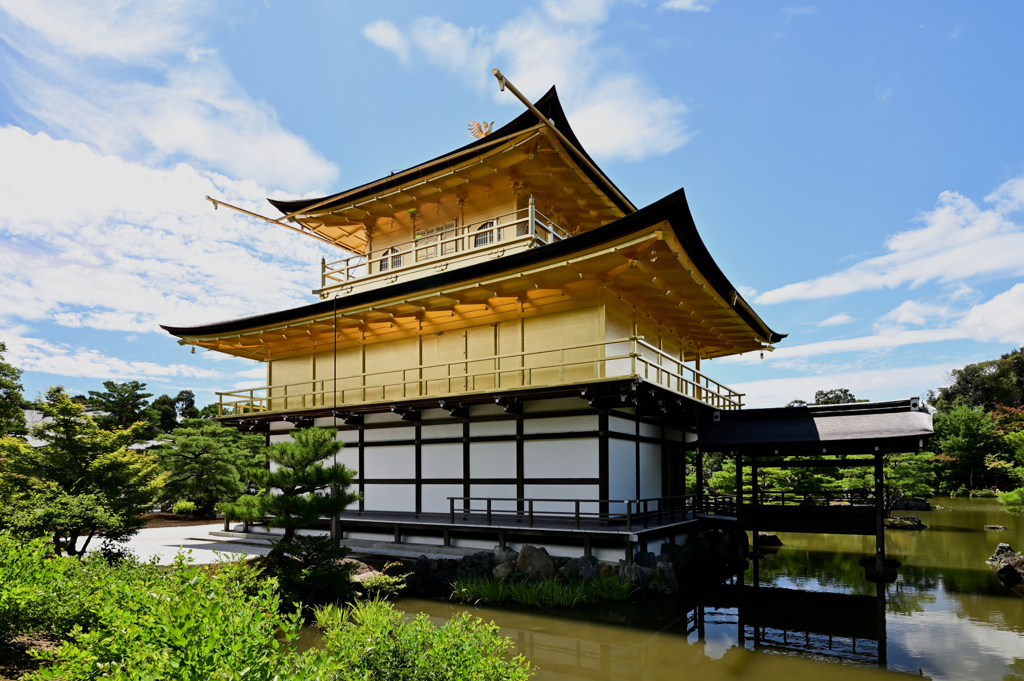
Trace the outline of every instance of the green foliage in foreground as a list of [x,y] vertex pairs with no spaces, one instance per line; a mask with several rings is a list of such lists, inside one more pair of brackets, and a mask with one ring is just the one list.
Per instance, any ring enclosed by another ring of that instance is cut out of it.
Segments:
[[408,621],[385,601],[362,602],[347,610],[332,606],[317,610],[317,621],[323,632],[324,647],[337,665],[346,671],[346,679],[385,679],[389,681],[440,680],[454,680],[458,679],[524,681],[533,674],[529,664],[522,655],[509,659],[507,655],[513,642],[499,635],[497,624],[484,622],[466,612],[456,613],[440,627],[435,627],[424,613]]
[[1024,486],[1011,491],[999,495],[998,500],[1005,510],[1016,515],[1024,515]]
[[634,590],[631,583],[618,577],[603,576],[593,581],[552,579],[536,582],[515,576],[501,581],[486,577],[478,578],[459,578],[452,585],[453,591],[452,598],[465,603],[483,603],[496,604],[511,602],[527,606],[560,607],[572,607],[583,604],[592,604],[602,600],[626,600]]
[[54,556],[45,540],[24,542],[0,531],[0,651],[19,635],[46,630],[63,641],[54,651],[37,654],[44,668],[23,678],[30,681],[46,679],[82,681],[102,678],[139,681],[146,679],[294,681],[467,680],[524,681],[531,671],[523,658],[507,659],[511,642],[497,635],[497,627],[461,613],[441,627],[434,627],[424,615],[409,621],[385,603],[371,603],[345,611],[333,606],[322,609],[323,647],[299,653],[295,647],[303,622],[300,609],[283,615],[274,579],[267,579],[243,561],[211,567],[192,566],[183,556],[168,568],[127,559],[113,564],[94,554],[79,560]]

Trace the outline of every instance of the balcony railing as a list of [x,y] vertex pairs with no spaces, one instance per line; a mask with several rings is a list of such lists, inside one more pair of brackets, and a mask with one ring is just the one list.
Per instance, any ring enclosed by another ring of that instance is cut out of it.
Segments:
[[684,364],[681,360],[658,349],[636,336],[543,351],[517,352],[462,359],[456,361],[340,376],[241,390],[219,392],[219,415],[226,416],[254,413],[280,412],[430,397],[440,398],[480,392],[587,382],[619,378],[640,378],[718,409],[729,410],[742,408],[743,395]]
[[396,276],[417,268],[431,271],[436,267],[445,267],[449,260],[471,254],[480,254],[486,251],[521,248],[529,248],[567,239],[570,235],[549,218],[537,211],[532,196],[528,207],[468,224],[439,229],[433,233],[421,235],[416,238],[331,262],[321,261],[321,287],[313,292],[318,294],[377,276]]

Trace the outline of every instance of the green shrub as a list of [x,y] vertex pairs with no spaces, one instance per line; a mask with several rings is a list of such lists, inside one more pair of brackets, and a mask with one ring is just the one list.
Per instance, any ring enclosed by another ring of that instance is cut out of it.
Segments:
[[1003,508],[1009,512],[1018,515],[1024,515],[1024,487],[1022,487],[999,495],[998,499]]
[[185,500],[180,500],[175,502],[172,508],[173,515],[190,515],[194,513],[197,505],[194,502]]
[[527,606],[562,607],[572,607],[582,604],[590,604],[603,600],[625,600],[635,591],[631,583],[618,577],[604,576],[592,581],[551,579],[538,582],[532,581],[519,574],[504,580],[497,580],[488,577],[470,578],[458,578],[453,584],[452,598],[460,602],[497,604],[511,602]]
[[347,672],[344,678],[373,680],[404,681],[442,679],[451,680],[525,681],[534,673],[522,655],[509,659],[507,655],[513,641],[499,636],[497,624],[484,622],[466,612],[456,613],[440,627],[433,625],[424,613],[410,620],[386,602],[377,600],[359,603],[347,609],[331,606],[316,610],[317,621],[323,633],[323,657]]
[[385,565],[381,574],[369,577],[361,582],[365,595],[371,599],[395,597],[407,586],[406,580],[412,573],[394,574],[389,574],[403,567],[401,562],[390,562]]
[[258,561],[260,568],[269,576],[276,578],[280,588],[282,602],[287,605],[300,605],[310,607],[351,600],[355,596],[351,578],[355,564],[341,562],[350,552],[349,548],[339,547],[328,536],[306,535],[296,535],[291,542],[283,541],[277,542],[268,554]]
[[999,494],[993,490],[989,489],[978,489],[976,490],[971,490],[970,495],[971,498],[996,498]]

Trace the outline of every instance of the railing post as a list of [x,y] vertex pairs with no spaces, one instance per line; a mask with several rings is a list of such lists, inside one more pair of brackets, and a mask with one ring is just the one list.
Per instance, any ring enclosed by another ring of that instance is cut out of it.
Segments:
[[533,528],[534,522],[534,501],[531,497],[529,500],[529,527]]
[[[580,500],[576,499],[575,502],[575,529],[580,530]],[[531,205],[532,203],[532,194],[531,196]]]
[[632,526],[632,503],[631,499],[626,501],[627,506],[626,513],[626,526],[627,532],[631,532]]
[[637,373],[636,368],[637,346],[637,340],[636,336],[631,336],[631,350],[630,354],[631,364],[631,371],[630,375],[634,377]]
[[224,415],[223,410],[223,394],[218,394],[218,416],[222,416]]
[[647,498],[643,502],[644,508],[643,527],[646,529],[648,526],[649,507]]
[[536,215],[535,200],[532,192],[529,197],[528,212],[528,227],[530,235],[536,237]]
[[450,505],[450,514],[449,523],[454,525],[455,509],[455,497],[449,497]]
[[487,524],[489,527],[492,523],[491,517],[492,511],[492,499],[487,497],[486,504],[486,508]]

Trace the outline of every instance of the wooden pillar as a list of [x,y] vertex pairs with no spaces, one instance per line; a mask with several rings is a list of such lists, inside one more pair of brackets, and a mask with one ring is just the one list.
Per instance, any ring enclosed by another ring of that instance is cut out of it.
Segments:
[[698,496],[696,500],[696,512],[703,512],[704,508],[704,486],[703,463],[703,454],[698,446],[695,450],[695,459],[696,491]]
[[880,581],[883,576],[885,553],[884,497],[883,462],[882,454],[876,451],[874,462],[876,521],[875,564],[875,571]]
[[[735,505],[736,514],[735,533],[736,548],[738,561],[742,564],[746,557],[743,551],[745,535],[745,530],[743,525],[742,496],[742,484],[743,480],[742,469],[742,453],[737,451],[735,454],[735,463],[736,467],[735,484],[736,488]],[[741,586],[743,582],[743,570],[740,570],[737,580]],[[743,638],[742,625],[741,624],[740,640],[742,644]]]
[[[598,414],[599,418],[598,447],[598,464],[599,486],[598,494],[600,500],[608,500],[610,487],[609,480],[609,414],[607,408],[601,408]],[[599,503],[599,513],[606,518],[609,511],[608,503]]]
[[[759,531],[756,523],[760,509],[758,490],[758,465],[756,456],[751,460],[752,496],[752,524],[751,528],[753,561],[753,578],[755,587],[759,587],[760,548],[759,539]],[[758,641],[755,635],[755,648],[757,646]]]
[[414,429],[414,463],[415,485],[415,512],[417,516],[422,513],[422,483],[423,479],[422,472],[422,433],[420,421],[417,419]]
[[365,478],[365,431],[363,422],[364,420],[361,416],[358,420],[358,490],[360,496],[358,506],[360,512],[365,511],[365,486],[364,482]]
[[[516,413],[516,495],[520,500],[525,498],[525,467],[524,418],[522,413]],[[517,501],[517,511],[524,512],[524,501]]]

